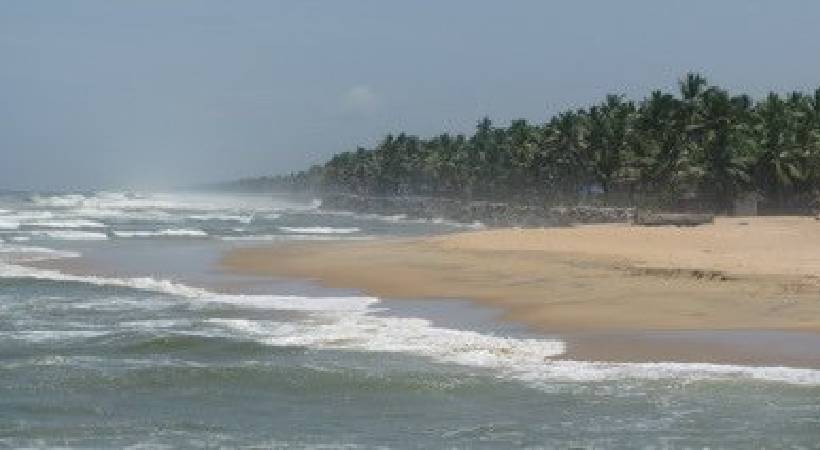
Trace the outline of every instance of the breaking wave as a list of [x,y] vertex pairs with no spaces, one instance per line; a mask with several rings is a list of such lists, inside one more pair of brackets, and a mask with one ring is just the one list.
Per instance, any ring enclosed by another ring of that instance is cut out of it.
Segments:
[[357,227],[328,227],[318,226],[316,227],[279,227],[280,230],[287,233],[300,234],[350,234],[362,231]]
[[0,278],[26,278],[129,288],[172,295],[204,306],[216,304],[273,310],[299,311],[308,314],[308,319],[287,321],[235,318],[210,318],[207,323],[225,330],[238,339],[250,339],[268,346],[398,353],[428,358],[434,361],[486,370],[500,378],[520,381],[535,386],[557,382],[593,382],[630,379],[645,380],[724,380],[743,379],[820,386],[820,370],[780,367],[756,367],[732,365],[666,362],[648,363],[609,363],[565,360],[560,358],[565,351],[565,344],[557,339],[511,338],[476,332],[438,327],[426,319],[385,316],[379,299],[371,297],[310,297],[283,295],[238,295],[222,294],[172,281],[149,277],[119,278],[71,275],[57,271],[0,263]]
[[107,234],[99,232],[93,232],[74,230],[64,230],[42,231],[33,231],[29,233],[32,237],[60,240],[66,240],[70,241],[77,240],[104,240],[108,239]]
[[113,231],[114,237],[129,238],[161,237],[207,237],[208,233],[198,229],[162,229],[164,230],[152,231]]

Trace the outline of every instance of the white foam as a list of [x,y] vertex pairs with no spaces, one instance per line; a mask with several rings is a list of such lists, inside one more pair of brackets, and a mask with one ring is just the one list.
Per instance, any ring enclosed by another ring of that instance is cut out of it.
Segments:
[[[758,367],[697,363],[660,362],[654,363],[611,363],[561,360],[566,345],[558,339],[523,339],[438,327],[425,319],[384,316],[378,299],[370,297],[335,297],[317,298],[271,295],[232,295],[212,293],[204,289],[150,277],[118,278],[72,275],[50,270],[0,263],[0,277],[44,279],[123,287],[170,294],[203,305],[221,304],[249,308],[304,311],[308,314],[306,318],[287,322],[226,318],[213,318],[208,322],[238,335],[269,345],[280,346],[304,346],[309,348],[374,352],[402,353],[427,358],[439,362],[477,368],[501,378],[521,381],[537,387],[557,382],[603,382],[618,380],[753,380],[808,385],[820,385],[820,370],[783,367]],[[144,325],[162,327],[163,322]]]
[[119,237],[126,238],[141,237],[139,238],[152,237],[207,237],[208,235],[206,232],[198,229],[163,229],[165,230],[151,231],[121,231],[117,230],[113,231],[114,236]]
[[98,219],[107,219],[119,221],[145,221],[168,222],[177,222],[182,220],[182,217],[160,210],[153,209],[134,211],[130,211],[122,209],[107,209],[85,208],[79,208],[71,211],[75,214],[82,217]]
[[[168,280],[148,277],[118,278],[68,274],[55,270],[0,263],[0,278],[25,278],[83,283],[104,286],[122,287],[169,294],[201,301],[205,303],[218,303],[257,308],[285,310],[316,311],[362,311],[372,304],[378,303],[378,299],[370,297],[332,297],[316,298],[281,295],[238,295],[220,294]],[[51,255],[61,254],[59,251],[36,247],[24,247],[29,251],[38,249]]]
[[48,228],[104,228],[108,226],[103,223],[89,220],[77,219],[73,220],[47,221],[40,221],[26,222],[25,225],[37,227]]
[[78,194],[73,194],[50,196],[45,197],[41,196],[36,196],[32,199],[35,204],[49,207],[64,208],[107,209],[168,209],[176,207],[176,203],[167,199],[144,195],[110,192],[101,192],[91,196],[86,196]]
[[491,336],[469,331],[452,330],[432,326],[428,320],[377,316],[379,300],[371,297],[337,297],[311,298],[295,296],[239,295],[217,294],[165,280],[149,278],[110,278],[70,275],[51,270],[30,268],[10,265],[0,265],[0,277],[21,277],[90,283],[100,285],[129,287],[167,293],[206,303],[216,303],[268,309],[305,311],[317,314],[316,318],[303,322],[284,323],[235,319],[211,319],[211,322],[257,338],[261,342],[272,345],[295,345],[319,348],[384,352],[402,352],[425,356],[444,362],[495,368],[515,365],[517,360],[542,362],[563,352],[563,342],[552,340],[518,339]]
[[16,330],[12,332],[0,332],[0,336],[4,339],[9,339],[24,340],[33,343],[40,343],[54,341],[64,341],[68,339],[85,338],[98,337],[109,333],[106,331],[80,330]]
[[731,365],[665,362],[651,363],[606,363],[564,360],[558,359],[565,351],[564,343],[558,340],[506,338],[466,331],[439,328],[422,319],[373,316],[356,310],[353,314],[337,315],[334,319],[319,323],[283,322],[237,319],[214,319],[210,321],[251,336],[261,343],[278,346],[304,346],[313,348],[413,354],[430,358],[436,361],[493,370],[499,377],[514,379],[536,386],[557,382],[600,382],[618,380],[731,380],[744,379],[820,386],[820,370],[783,367],[754,367]]
[[230,221],[237,222],[245,224],[249,224],[253,219],[253,214],[247,215],[216,214],[194,214],[187,217],[192,220],[205,221]]
[[123,327],[139,329],[165,329],[176,328],[182,326],[190,326],[192,322],[189,320],[183,320],[158,319],[156,320],[145,320],[127,321],[119,322],[118,326]]
[[13,212],[5,211],[0,218],[0,229],[17,229],[21,226],[26,226],[46,228],[101,228],[106,226],[101,223],[78,219],[54,220],[55,214],[49,211],[31,210],[23,210]]
[[[65,254],[65,251],[58,250],[44,247],[26,246],[18,246],[14,245],[0,244],[0,253],[37,253],[41,254],[45,253],[58,255],[59,254]],[[72,251],[71,254],[75,254]]]
[[107,209],[130,210],[170,210],[185,211],[222,212],[226,210],[270,212],[284,210],[302,211],[316,209],[320,204],[320,200],[315,200],[309,204],[274,198],[268,195],[251,195],[199,194],[184,193],[166,194],[148,194],[113,192],[102,192],[88,196],[75,194],[48,196],[35,196],[32,200],[35,204],[51,207],[67,209],[96,209],[103,210]]
[[20,224],[20,222],[16,220],[12,220],[7,218],[0,218],[0,229],[5,230],[15,230],[19,228]]
[[329,313],[375,312],[370,308],[381,303],[377,298],[360,296],[356,297],[308,297],[288,295],[234,295],[209,293],[205,296],[198,296],[197,299],[207,302],[213,302],[238,306],[291,311],[305,311]]
[[203,297],[212,294],[205,290],[184,285],[168,280],[158,280],[150,277],[118,278],[72,275],[53,270],[21,266],[14,264],[6,264],[0,263],[0,277],[7,278],[25,278],[83,283],[101,286],[111,286],[138,289],[191,298]]
[[664,362],[628,363],[611,363],[563,360],[557,360],[550,363],[519,374],[518,379],[539,383],[550,381],[571,381],[594,382],[629,379],[656,380],[672,379],[693,381],[702,380],[722,380],[745,379],[807,385],[820,385],[820,370],[777,366],[778,367],[759,367],[721,364]]
[[234,236],[226,236],[220,237],[221,240],[230,241],[361,241],[372,240],[373,236],[354,236],[332,235],[318,235],[296,234],[290,235],[256,235]]
[[46,220],[54,218],[55,214],[49,211],[33,210],[24,210],[15,212],[9,216],[21,221],[29,221]]
[[435,327],[425,319],[373,316],[361,311],[341,315],[335,314],[332,320],[318,323],[259,321],[240,319],[214,319],[210,321],[255,337],[259,342],[279,346],[304,346],[313,348],[398,353],[407,353],[431,358],[441,362],[496,369],[509,370],[522,363],[542,363],[564,352],[564,344],[559,340],[506,338],[466,331]]
[[0,246],[0,262],[8,262],[12,263],[27,262],[66,258],[72,258],[82,256],[77,252],[52,249],[43,247],[12,245],[3,242]]
[[244,224],[251,223],[255,214],[268,214],[272,217],[279,211],[304,211],[316,209],[316,203],[307,204],[277,199],[267,195],[254,196],[250,195],[192,194],[142,194],[110,192],[102,192],[94,195],[83,195],[75,194],[33,197],[32,202],[40,207],[53,208],[63,217],[94,219],[109,219],[113,221],[147,221],[180,222],[185,220],[214,221],[232,221]]
[[72,207],[78,205],[85,200],[85,196],[77,194],[68,194],[66,195],[62,195],[43,197],[39,195],[35,195],[32,200],[35,204],[52,207]]
[[282,231],[287,233],[302,234],[348,234],[360,232],[360,228],[356,227],[318,227],[277,227]]
[[42,231],[30,231],[29,233],[32,237],[45,238],[59,240],[105,240],[109,238],[105,233],[71,230],[64,230]]

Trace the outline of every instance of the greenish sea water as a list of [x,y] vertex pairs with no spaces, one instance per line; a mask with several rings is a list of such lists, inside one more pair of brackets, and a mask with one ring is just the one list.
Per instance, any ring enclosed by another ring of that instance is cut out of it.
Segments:
[[[566,360],[561,338],[533,334],[465,304],[416,306],[290,281],[270,281],[219,273],[214,264],[228,248],[285,240],[337,240],[459,231],[467,226],[446,222],[322,212],[314,202],[264,196],[97,193],[67,194],[8,193],[0,201],[0,447],[137,448],[216,447],[339,448],[820,448],[820,371],[806,368],[739,366],[661,361],[654,363],[612,363]],[[76,270],[35,268],[30,263],[49,258]]]

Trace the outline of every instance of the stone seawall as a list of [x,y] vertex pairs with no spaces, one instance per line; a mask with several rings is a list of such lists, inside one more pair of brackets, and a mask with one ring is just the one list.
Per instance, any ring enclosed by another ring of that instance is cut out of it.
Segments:
[[322,200],[322,209],[386,215],[405,215],[410,218],[440,218],[465,223],[480,222],[485,225],[493,227],[541,227],[564,226],[576,223],[626,223],[634,217],[634,208],[585,206],[571,206],[567,207],[520,205],[499,202],[467,201],[434,197],[412,197],[408,196],[382,197],[364,196],[345,194],[324,194]]

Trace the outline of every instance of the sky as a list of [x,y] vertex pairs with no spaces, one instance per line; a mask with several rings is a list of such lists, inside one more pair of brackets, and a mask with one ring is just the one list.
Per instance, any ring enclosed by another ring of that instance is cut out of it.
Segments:
[[163,187],[289,172],[323,161],[333,153],[375,144],[388,133],[405,132],[427,136],[444,132],[469,133],[483,115],[502,125],[518,117],[541,123],[561,110],[589,105],[611,92],[638,99],[655,89],[674,90],[678,79],[690,70],[703,73],[714,84],[760,96],[772,91],[813,90],[820,85],[820,1],[695,0],[505,1],[462,0],[232,1],[190,0],[89,1],[0,0],[0,189],[66,189]]

